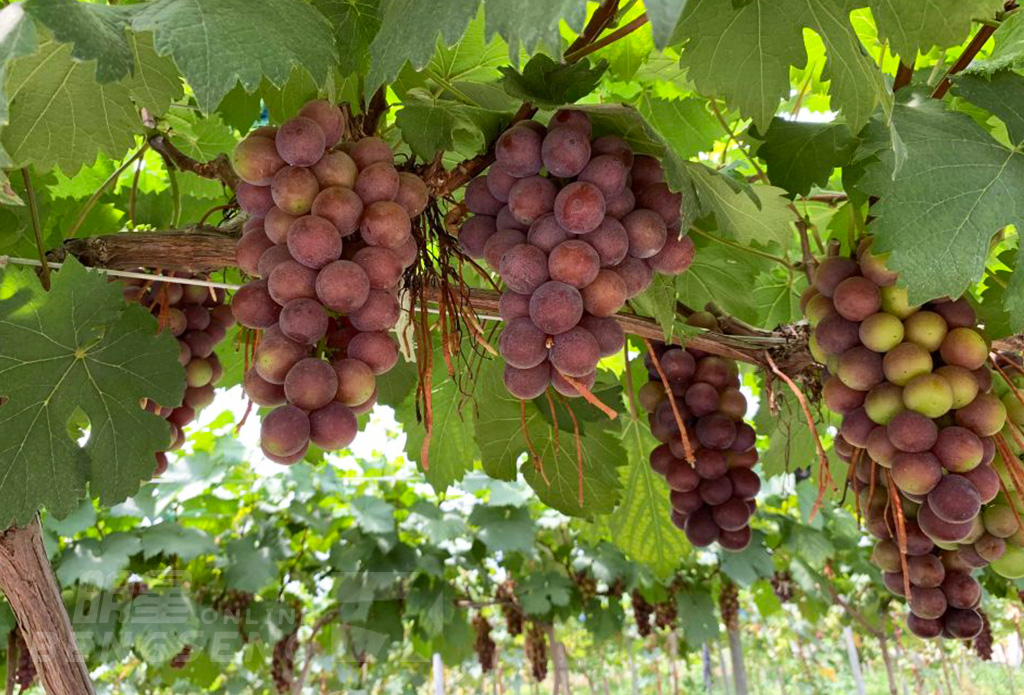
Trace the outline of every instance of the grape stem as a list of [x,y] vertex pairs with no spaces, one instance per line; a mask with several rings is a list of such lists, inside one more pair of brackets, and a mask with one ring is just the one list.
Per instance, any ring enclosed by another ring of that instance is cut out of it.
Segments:
[[238,186],[239,178],[233,169],[227,154],[220,153],[213,159],[207,162],[201,162],[181,152],[169,139],[165,134],[154,130],[149,136],[147,141],[149,146],[158,153],[177,170],[191,172],[201,177],[221,181],[224,185],[233,190]]

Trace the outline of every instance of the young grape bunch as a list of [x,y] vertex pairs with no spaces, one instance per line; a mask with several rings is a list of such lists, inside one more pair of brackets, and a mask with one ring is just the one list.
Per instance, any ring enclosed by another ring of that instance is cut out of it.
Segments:
[[166,471],[168,464],[166,452],[179,449],[185,442],[184,427],[194,419],[199,411],[213,402],[215,385],[222,376],[224,370],[214,350],[224,339],[227,332],[236,323],[230,308],[225,303],[225,291],[200,285],[177,283],[170,278],[165,280],[124,279],[110,278],[121,283],[125,300],[145,306],[157,319],[161,331],[169,331],[178,341],[180,363],[185,369],[187,384],[182,404],[175,408],[167,407],[148,400],[142,404],[145,409],[167,420],[170,428],[168,448],[156,453],[156,465],[153,477],[158,477]]
[[[645,358],[650,380],[637,393],[641,404],[647,410],[652,433],[662,443],[650,453],[650,467],[666,480],[670,489],[671,519],[693,545],[704,548],[716,542],[725,550],[738,551],[748,547],[752,536],[749,521],[756,509],[755,498],[761,487],[760,477],[752,470],[758,459],[755,430],[744,421],[748,403],[741,391],[736,362],[690,348],[657,344]],[[717,329],[713,315],[700,313],[691,316],[691,323]],[[668,392],[661,376],[662,371],[669,386]]]
[[[822,396],[827,407],[843,416],[834,449],[841,458],[854,463],[854,486],[870,533],[878,539],[872,557],[890,591],[907,598],[910,611],[907,626],[920,637],[974,638],[981,630],[980,587],[972,571],[1000,560],[1007,552],[1006,538],[1018,529],[1000,516],[1001,525],[989,520],[1000,493],[999,475],[993,467],[997,446],[993,438],[1006,423],[1006,406],[993,391],[993,376],[988,366],[989,344],[967,299],[943,299],[912,306],[895,273],[886,267],[886,256],[873,253],[870,237],[859,245],[856,258],[830,257],[818,266],[812,286],[803,297],[804,311],[813,330],[809,344],[814,357],[828,368]],[[901,545],[900,516],[905,530],[905,548]]]
[[628,143],[613,134],[593,138],[589,117],[580,110],[567,109],[556,112],[546,127],[534,121],[519,122],[501,135],[495,147],[495,161],[486,174],[468,183],[463,201],[472,215],[460,226],[459,243],[466,256],[484,260],[504,283],[499,312],[506,325],[498,348],[506,363],[504,379],[509,392],[521,399],[537,398],[550,386],[566,397],[576,397],[595,383],[598,360],[622,350],[625,336],[613,317],[628,300],[645,291],[656,272],[672,276],[686,271],[694,257],[694,244],[681,228],[681,195],[668,190],[661,165],[654,157],[634,154]]
[[398,346],[388,333],[397,323],[401,310],[398,297],[402,277],[419,255],[412,222],[427,206],[430,194],[420,177],[396,170],[394,152],[381,138],[366,137],[354,142],[339,142],[344,131],[342,110],[324,100],[310,102],[279,128],[261,127],[249,134],[235,149],[233,162],[242,181],[236,190],[238,205],[251,217],[235,251],[238,265],[252,279],[233,295],[231,307],[240,325],[261,332],[252,367],[245,373],[244,388],[252,403],[272,409],[262,420],[261,447],[267,458],[287,466],[304,458],[311,444],[328,451],[346,448],[358,433],[357,415],[370,411],[377,399],[376,379],[398,363]]

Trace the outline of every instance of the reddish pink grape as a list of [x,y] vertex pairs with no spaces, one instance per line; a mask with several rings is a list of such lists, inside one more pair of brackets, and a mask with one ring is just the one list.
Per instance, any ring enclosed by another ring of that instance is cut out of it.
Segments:
[[517,230],[525,232],[529,230],[529,225],[525,225],[514,218],[507,204],[499,211],[495,219],[496,229],[503,230],[508,229]]
[[270,185],[272,198],[276,206],[286,213],[294,215],[304,215],[310,211],[314,200],[319,192],[320,187],[315,175],[308,169],[303,167],[287,166],[278,171],[274,176]]
[[273,138],[262,137],[252,134],[238,143],[233,152],[232,159],[234,170],[244,182],[257,186],[269,186],[273,177],[286,164],[277,151]]
[[620,137],[613,135],[605,135],[594,140],[592,144],[592,152],[596,155],[611,155],[617,157],[624,165],[628,171],[632,167],[634,159],[634,155],[631,148],[627,142]]
[[490,237],[496,233],[495,221],[493,217],[477,215],[468,218],[460,228],[458,238],[461,247],[470,258],[477,259],[482,258],[484,254],[484,247]]
[[288,372],[294,364],[308,355],[308,347],[285,337],[276,324],[266,330],[256,352],[255,361],[255,368],[260,377],[272,384],[283,384]]
[[627,298],[627,287],[619,274],[609,269],[600,269],[594,281],[582,290],[583,305],[587,312],[596,316],[603,317],[612,316],[624,305]]
[[681,213],[682,197],[680,193],[672,193],[665,182],[653,184],[641,190],[638,195],[636,201],[638,206],[651,210],[659,214],[668,227],[678,224],[681,219]]
[[595,230],[605,216],[605,199],[600,190],[594,184],[578,181],[565,186],[557,195],[554,201],[554,213],[559,225],[571,233],[582,234]]
[[352,260],[364,270],[369,281],[370,288],[379,289],[385,289],[395,286],[400,280],[404,269],[396,254],[392,251],[383,247],[368,246],[357,251]]
[[484,257],[487,263],[492,269],[497,270],[500,266],[501,259],[505,252],[514,246],[525,242],[525,235],[521,232],[514,230],[501,230],[489,236],[484,245]]
[[489,168],[485,178],[488,190],[493,197],[503,203],[507,203],[510,190],[512,186],[518,179],[508,174],[500,166],[493,166]]
[[585,313],[579,324],[593,335],[597,341],[600,357],[609,357],[622,351],[626,341],[625,334],[620,324],[614,318],[593,316]]
[[583,299],[579,291],[570,285],[555,281],[550,281],[540,286],[532,295],[530,301],[530,318],[539,329],[550,335],[555,335],[567,331],[578,323],[583,313]]
[[534,325],[529,318],[520,318],[507,323],[499,339],[499,352],[508,364],[519,369],[528,369],[536,366],[545,360],[548,356],[547,337],[545,333]]
[[393,166],[394,160],[394,154],[388,144],[379,138],[370,136],[360,139],[351,148],[348,153],[361,171],[376,163],[385,163]]
[[274,244],[285,244],[287,239],[287,232],[291,225],[299,217],[285,212],[275,206],[270,209],[265,217],[263,226],[268,237]]
[[661,250],[646,260],[652,269],[664,275],[677,275],[687,270],[694,260],[695,248],[692,239],[688,236],[680,236],[674,231],[669,233]]
[[390,330],[397,323],[400,313],[400,308],[397,298],[387,291],[371,289],[364,304],[349,315],[349,319],[354,327],[359,330],[365,332]]
[[236,197],[240,208],[252,217],[257,218],[263,218],[274,204],[269,186],[256,186],[241,180],[236,188]]
[[262,228],[255,228],[243,235],[236,245],[235,251],[236,263],[246,274],[254,276],[258,275],[258,266],[259,260],[263,253],[274,245]]
[[261,445],[270,453],[276,456],[289,456],[299,451],[307,444],[309,437],[309,419],[305,412],[296,406],[287,405],[276,408],[263,419],[261,430]]
[[361,308],[367,300],[371,289],[368,276],[360,265],[351,261],[339,260],[331,263],[320,270],[315,282],[316,297],[328,308],[339,313],[347,314]]
[[582,171],[590,159],[590,143],[587,134],[579,128],[568,126],[558,126],[549,129],[542,143],[542,160],[550,175],[565,178],[574,177]]
[[582,134],[588,141],[592,133],[592,127],[589,118],[584,111],[576,109],[559,109],[551,118],[548,125],[549,130],[558,127],[566,127],[578,129]]
[[486,179],[482,177],[478,177],[469,182],[466,188],[464,199],[466,207],[473,213],[494,216],[504,206],[504,202],[497,199],[490,193]]
[[495,153],[496,165],[509,175],[518,178],[533,176],[540,172],[543,165],[541,152],[543,136],[531,127],[517,125],[505,131],[499,138],[495,147]]
[[551,372],[549,363],[545,361],[529,369],[518,369],[506,364],[504,371],[503,380],[506,387],[513,396],[525,400],[536,398],[542,395],[551,382]]
[[388,248],[395,248],[402,244],[411,233],[411,221],[408,215],[402,207],[396,203],[389,201],[379,201],[366,206],[360,224],[360,230],[363,240],[372,246],[380,246]]
[[299,298],[291,301],[282,308],[279,323],[281,330],[286,337],[297,342],[308,345],[313,345],[326,335],[328,324],[328,317],[319,301],[306,298]]
[[318,269],[339,258],[342,250],[342,238],[333,224],[324,218],[308,215],[295,221],[289,229],[287,243],[288,251],[295,260],[308,267]]
[[[578,239],[571,239],[561,243],[552,250],[546,259],[546,268],[552,280],[563,282],[581,290],[592,283],[597,276],[601,266],[600,257],[591,245],[585,241]],[[533,290],[517,290],[527,294]],[[535,249],[540,255],[544,255],[540,249]]]
[[627,256],[629,244],[628,234],[622,224],[616,219],[609,217],[605,217],[595,230],[580,237],[592,246],[598,254],[601,267],[606,268],[614,266],[622,262]]
[[271,383],[262,378],[254,367],[246,371],[243,382],[243,388],[248,398],[258,405],[264,407],[274,406],[283,404],[286,400],[283,385]]
[[628,168],[619,157],[611,155],[601,155],[593,158],[579,174],[578,180],[592,183],[600,189],[607,200],[620,194],[625,191],[628,174]]
[[406,212],[412,218],[419,216],[426,208],[429,202],[429,193],[425,183],[417,175],[407,172],[399,172],[399,190],[395,200]]
[[359,222],[364,209],[363,202],[355,192],[348,188],[336,186],[323,189],[314,199],[311,209],[313,215],[327,220],[332,223],[342,237],[352,234],[359,228]]
[[338,402],[351,407],[362,405],[374,395],[376,388],[376,381],[372,369],[366,364],[356,359],[347,358],[335,361],[332,365],[337,377],[337,390],[334,399]]
[[284,384],[285,395],[289,403],[307,411],[314,410],[325,406],[334,399],[338,386],[338,376],[330,364],[318,358],[310,357],[302,360],[295,364],[287,374]]
[[631,189],[626,188],[618,194],[606,199],[606,216],[620,220],[635,209],[635,196]]
[[284,262],[294,260],[290,253],[286,244],[277,244],[267,249],[260,257],[257,269],[260,276],[264,278],[269,278],[269,276],[278,265]]
[[647,155],[636,155],[631,169],[632,183],[632,187],[634,191],[641,191],[651,185],[664,181],[664,171],[659,161],[654,157]]
[[298,116],[283,123],[277,133],[275,143],[279,154],[289,165],[303,167],[310,167],[320,160],[325,151],[325,134],[316,121],[302,116]]
[[299,111],[299,115],[312,120],[319,126],[324,136],[325,145],[332,148],[341,138],[344,128],[344,119],[340,108],[326,100],[313,100],[306,103]]
[[313,411],[309,414],[310,428],[310,441],[324,450],[331,451],[344,449],[353,442],[358,432],[358,422],[355,415],[349,407],[337,402],[332,402],[321,408]]
[[376,162],[360,170],[356,180],[354,190],[366,205],[382,201],[392,201],[397,197],[400,185],[400,181],[397,170],[392,164],[385,162]]
[[649,264],[641,259],[628,255],[619,264],[610,268],[621,277],[626,287],[626,298],[630,299],[640,294],[648,288],[653,280],[653,271]]
[[644,209],[636,209],[623,218],[622,223],[629,238],[629,255],[641,259],[646,259],[656,255],[663,247],[667,239],[667,228],[661,217],[655,212]]
[[499,300],[499,314],[503,321],[507,323],[517,318],[529,317],[529,310],[530,296],[513,292],[503,292]]
[[540,248],[527,244],[518,244],[508,249],[501,257],[499,265],[499,274],[510,290],[524,294],[530,294],[549,279],[549,268],[548,257]]
[[266,328],[276,323],[281,310],[280,306],[275,302],[269,293],[266,280],[257,280],[248,282],[236,291],[232,299],[232,314],[240,325],[250,328]]
[[394,340],[384,332],[358,332],[351,340],[347,348],[348,357],[358,360],[368,365],[376,376],[384,374],[394,367],[399,357],[398,348]]
[[600,358],[600,348],[596,339],[590,332],[580,326],[576,326],[565,332],[554,336],[550,352],[549,359],[553,369],[564,375],[580,378],[584,377],[595,369]]
[[540,249],[545,253],[549,253],[558,245],[569,238],[569,234],[559,226],[552,213],[548,213],[538,218],[530,225],[527,237],[528,243]]
[[590,391],[596,382],[596,371],[593,371],[583,377],[571,377],[561,374],[552,368],[551,371],[551,386],[560,394],[569,398],[574,398],[582,396],[580,392],[575,384],[580,384]]
[[268,290],[272,298],[279,304],[283,306],[292,300],[300,298],[317,299],[316,287],[317,271],[307,267],[295,261],[287,261],[277,265],[268,279]]
[[557,191],[555,185],[548,179],[538,176],[531,176],[517,181],[510,190],[508,205],[510,212],[517,221],[525,225],[529,225],[542,216],[552,211],[555,204]]

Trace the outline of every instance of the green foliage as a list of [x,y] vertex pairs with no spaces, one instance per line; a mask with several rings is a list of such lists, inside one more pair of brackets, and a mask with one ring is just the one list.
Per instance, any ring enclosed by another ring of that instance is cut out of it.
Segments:
[[589,60],[585,59],[573,64],[560,63],[541,53],[531,59],[520,72],[510,67],[499,68],[504,76],[502,84],[506,92],[513,97],[541,106],[556,106],[577,101],[592,91],[596,87],[607,67],[607,63],[601,60],[591,68]]
[[840,167],[848,162],[856,144],[848,126],[844,124],[825,124],[803,123],[774,118],[764,137],[764,141],[759,147],[756,154],[767,162],[767,174],[772,182],[793,194],[808,194],[813,186],[825,187],[835,168]]
[[[0,412],[0,439],[9,444],[0,454],[0,507],[4,510],[0,525],[26,524],[42,505],[59,517],[73,510],[88,488],[106,505],[117,503],[137,491],[141,481],[149,479],[155,465],[152,454],[167,445],[168,429],[162,419],[139,408],[139,400],[146,397],[171,406],[181,403],[185,373],[176,361],[177,347],[170,335],[156,335],[156,321],[141,307],[125,305],[119,287],[108,283],[98,274],[89,272],[72,259],[54,276],[51,293],[43,292],[31,270],[7,269],[3,275],[3,293],[0,297],[0,370],[8,403]],[[88,441],[81,447],[72,436],[68,423],[86,417],[90,427]]]

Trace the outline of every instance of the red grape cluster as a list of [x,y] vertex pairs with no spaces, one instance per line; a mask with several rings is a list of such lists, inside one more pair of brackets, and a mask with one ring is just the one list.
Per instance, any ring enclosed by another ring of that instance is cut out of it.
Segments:
[[[652,433],[661,443],[650,455],[651,468],[665,478],[671,490],[672,522],[683,531],[694,546],[705,547],[717,541],[725,550],[738,551],[747,547],[751,539],[750,519],[756,508],[755,498],[761,487],[759,476],[752,470],[758,459],[755,430],[743,420],[747,407],[746,399],[740,390],[736,362],[693,349],[655,344],[655,353],[645,357],[650,380],[639,390],[639,400],[648,413]],[[687,448],[677,422],[677,413],[685,428],[694,463],[687,461]],[[655,363],[659,363],[671,390],[668,395]],[[708,314],[696,320],[714,319]]]
[[494,164],[485,176],[472,180],[465,191],[465,206],[474,214],[460,227],[459,242],[466,254],[475,259],[483,258],[506,285],[498,307],[505,326],[498,349],[506,362],[504,379],[507,389],[518,398],[536,398],[550,385],[568,398],[580,395],[576,385],[594,386],[597,361],[622,349],[625,335],[613,317],[626,301],[647,289],[655,272],[673,275],[685,272],[694,258],[694,244],[681,230],[681,194],[669,192],[661,165],[651,156],[635,155],[625,140],[610,134],[592,140],[591,120],[580,110],[559,110],[546,127],[534,121],[522,121],[503,133],[496,143]]
[[344,129],[341,110],[325,101],[312,101],[279,128],[260,127],[239,143],[234,153],[235,168],[242,180],[236,191],[239,205],[252,218],[236,249],[238,267],[254,278],[233,295],[232,308],[239,324],[262,331],[253,366],[245,375],[244,389],[254,404],[275,408],[262,421],[261,447],[267,458],[286,465],[303,459],[310,442],[325,450],[338,450],[350,444],[358,430],[356,416],[371,409],[376,400],[376,377],[389,371],[399,359],[397,345],[387,332],[395,326],[400,314],[398,291],[403,272],[417,260],[417,245],[412,232],[412,219],[422,213],[428,202],[428,189],[418,176],[395,169],[393,151],[376,136],[338,144]]
[[[809,342],[813,356],[829,368],[822,395],[826,406],[844,417],[834,448],[842,459],[855,462],[855,484],[870,533],[878,539],[872,558],[884,573],[885,586],[900,596],[905,596],[904,560],[910,586],[908,627],[918,636],[970,639],[980,632],[984,623],[977,611],[982,591],[970,572],[1000,558],[1006,551],[1005,537],[1016,531],[1015,523],[1006,535],[994,524],[985,524],[980,513],[1000,492],[999,476],[991,466],[995,455],[993,436],[1003,428],[1007,410],[992,391],[988,341],[976,327],[976,314],[966,299],[933,301],[921,306],[910,305],[906,289],[897,286],[897,275],[885,266],[886,257],[872,253],[870,237],[861,243],[856,258],[832,257],[821,262],[803,302],[813,333]],[[900,548],[898,508],[905,519],[906,545],[904,558]]]
[[230,307],[224,304],[225,294],[223,290],[200,285],[184,284],[171,281],[155,281],[139,279],[121,279],[125,300],[146,306],[157,319],[161,330],[167,330],[178,339],[179,361],[185,369],[187,385],[182,404],[176,408],[165,407],[148,400],[142,404],[145,409],[167,420],[170,427],[170,443],[166,450],[156,453],[155,478],[167,470],[168,462],[165,451],[178,450],[185,442],[184,427],[194,419],[199,411],[213,402],[215,385],[223,374],[223,368],[214,350],[235,323]]

